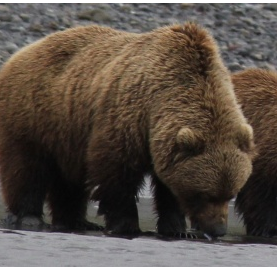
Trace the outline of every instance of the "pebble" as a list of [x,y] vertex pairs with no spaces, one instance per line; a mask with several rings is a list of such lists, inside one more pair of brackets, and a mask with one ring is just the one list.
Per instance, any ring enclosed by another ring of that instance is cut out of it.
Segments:
[[28,14],[22,13],[18,16],[25,22],[29,22],[30,20],[30,15]]
[[19,49],[17,45],[11,42],[6,42],[4,47],[8,52],[8,53],[12,54],[18,50]]
[[14,17],[10,14],[4,13],[5,14],[0,14],[0,21],[5,22],[12,22],[13,18]]
[[242,69],[242,66],[237,62],[232,62],[234,63],[230,63],[228,66],[229,70],[233,72],[238,71]]
[[255,60],[260,61],[264,59],[264,55],[261,53],[250,53],[250,56]]
[[29,26],[29,30],[32,32],[42,32],[43,28],[44,27],[40,24],[38,23],[34,23]]
[[112,21],[111,16],[106,12],[102,10],[98,9],[95,9],[91,10],[83,11],[79,13],[77,15],[80,20],[88,20],[96,22],[105,23]]
[[0,4],[0,12],[9,12],[10,11],[8,6],[6,5]]
[[277,4],[276,3],[273,3],[265,5],[262,7],[267,10],[276,11],[277,11]]

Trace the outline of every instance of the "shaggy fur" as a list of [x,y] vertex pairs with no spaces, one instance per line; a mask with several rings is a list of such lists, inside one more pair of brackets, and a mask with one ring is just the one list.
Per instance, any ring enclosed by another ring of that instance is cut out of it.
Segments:
[[257,69],[250,69],[234,74],[232,77],[235,87],[235,91],[239,102],[241,103],[244,114],[248,119],[254,130],[255,141],[257,146],[259,155],[255,160],[253,164],[253,172],[246,184],[238,195],[236,202],[236,208],[242,216],[246,226],[247,234],[261,236],[271,236],[277,234],[277,141],[277,121],[275,122],[277,111],[277,72]]
[[[47,199],[53,216],[52,223],[70,228],[85,224],[86,204],[90,198],[99,201],[99,214],[104,215],[107,230],[116,233],[137,233],[139,229],[136,196],[146,174],[152,174],[159,232],[165,234],[185,231],[183,213],[196,220],[202,230],[213,235],[223,235],[226,230],[227,203],[244,185],[252,170],[251,161],[253,150],[251,127],[247,123],[236,101],[229,73],[222,62],[215,42],[207,31],[192,23],[161,28],[145,34],[133,34],[97,26],[80,27],[53,34],[25,48],[13,56],[5,65],[0,74],[0,141],[2,188],[4,198],[10,212],[20,221],[27,216],[41,217],[43,201]],[[175,217],[172,223],[170,217]]]

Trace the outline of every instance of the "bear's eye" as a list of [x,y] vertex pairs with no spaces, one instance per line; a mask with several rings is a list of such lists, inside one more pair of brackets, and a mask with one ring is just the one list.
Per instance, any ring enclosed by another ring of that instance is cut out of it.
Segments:
[[198,155],[203,154],[205,150],[205,146],[204,141],[200,141],[196,148],[195,148],[191,151],[193,155]]
[[183,152],[184,152],[186,156],[191,157],[197,156],[203,154],[205,150],[205,146],[204,141],[199,141],[198,144],[192,147],[186,146],[186,148],[183,148]]
[[251,143],[249,142],[240,142],[242,141],[238,142],[238,146],[241,151],[244,152],[248,153],[249,152],[251,147],[250,146]]

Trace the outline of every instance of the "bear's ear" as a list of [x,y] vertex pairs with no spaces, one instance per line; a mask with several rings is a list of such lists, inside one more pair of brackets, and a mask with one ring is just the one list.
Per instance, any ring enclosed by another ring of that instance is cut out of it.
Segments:
[[245,152],[251,151],[252,148],[253,150],[254,145],[253,141],[254,139],[253,130],[251,126],[247,124],[244,124],[240,125],[237,135],[237,137],[239,144],[239,148],[243,151],[247,151]]
[[198,152],[204,147],[204,141],[199,131],[194,131],[191,129],[187,127],[183,127],[178,131],[176,141],[177,139],[177,144],[182,148],[189,151]]

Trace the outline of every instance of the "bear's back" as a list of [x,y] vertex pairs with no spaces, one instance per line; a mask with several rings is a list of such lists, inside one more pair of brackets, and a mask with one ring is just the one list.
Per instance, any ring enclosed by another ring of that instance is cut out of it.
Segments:
[[[85,95],[85,84],[88,88],[89,83],[86,77],[91,76],[92,67],[85,67],[88,51],[101,59],[108,59],[119,48],[115,46],[108,50],[101,50],[102,44],[108,44],[107,40],[119,36],[124,35],[124,32],[117,31],[107,27],[91,26],[86,27],[78,27],[52,34],[32,44],[25,47],[11,57],[3,67],[0,72],[0,83],[1,87],[0,96],[0,113],[5,115],[5,119],[1,120],[3,126],[6,122],[8,126],[15,125],[16,129],[10,129],[11,132],[16,130],[18,135],[25,132],[34,125],[39,122],[43,123],[44,133],[49,129],[63,127],[62,123],[75,124],[72,118],[79,110],[75,106],[82,108],[80,114],[83,114],[84,122],[86,114],[84,104],[87,100],[86,97],[78,97]],[[129,39],[125,38],[119,45],[120,48]],[[90,46],[90,50],[85,49]],[[89,111],[86,115],[90,115]]]
[[257,129],[257,133],[263,133],[263,129],[267,130],[273,128],[277,131],[277,127],[273,122],[268,128],[268,122],[265,120],[270,119],[276,115],[277,109],[277,73],[272,71],[259,69],[249,69],[244,71],[236,73],[232,75],[232,80],[234,84],[235,93],[237,97],[238,101],[241,105],[243,111],[246,118],[250,120],[252,125],[260,128]]
[[[91,26],[87,27],[78,27],[55,33],[48,36],[36,42],[25,47],[13,55],[4,65],[0,73],[0,80],[2,83],[0,95],[5,96],[11,94],[11,86],[14,93],[17,89],[16,86],[18,85],[22,86],[23,84],[27,85],[39,80],[41,84],[48,84],[53,82],[67,67],[72,60],[77,56],[80,67],[82,59],[81,60],[82,50],[87,51],[86,47],[91,46],[92,50],[95,48],[96,53],[100,53],[99,47],[103,44],[108,44],[107,39],[122,35],[124,33],[107,27]],[[8,84],[9,78],[13,78],[12,84]],[[8,93],[4,91],[9,88]],[[111,47],[108,53],[111,54]]]

